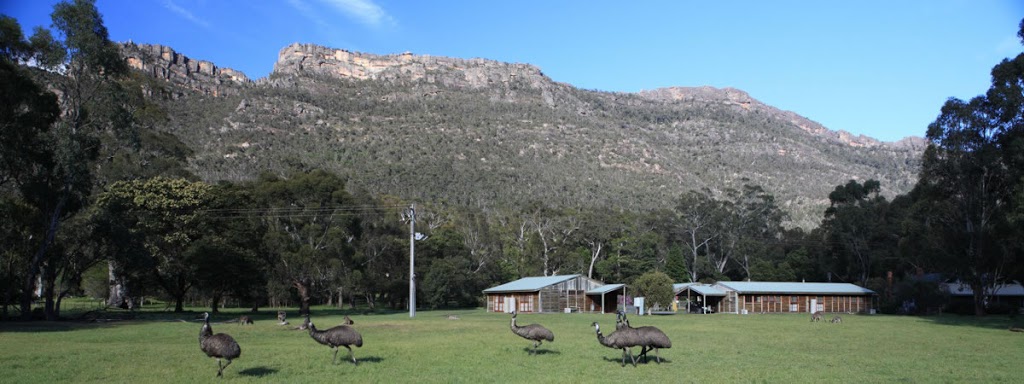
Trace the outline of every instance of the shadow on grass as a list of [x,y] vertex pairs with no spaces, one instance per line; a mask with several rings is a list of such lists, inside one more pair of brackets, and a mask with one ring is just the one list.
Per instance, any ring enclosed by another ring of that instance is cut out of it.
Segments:
[[1010,326],[1024,327],[1024,317],[1019,316],[1013,317],[1005,315],[990,315],[981,317],[966,315],[944,314],[933,316],[922,316],[921,319],[927,320],[936,324],[952,326],[966,326],[990,329],[1008,330]]
[[[605,356],[601,358],[605,361],[610,363],[614,363],[617,365],[621,365],[623,361],[621,357],[621,356],[616,358],[612,358]],[[632,366],[632,362],[630,360],[627,355],[627,357],[625,361],[625,366]],[[640,363],[638,360],[638,365],[639,367]]]
[[276,369],[264,367],[253,367],[255,368],[250,368],[240,371],[239,374],[244,376],[261,377],[272,375],[277,373],[279,371]]
[[[539,349],[534,353],[537,355],[545,355],[549,354],[558,355],[562,353],[560,351],[554,350],[543,349]],[[526,347],[522,349],[528,354],[530,354],[533,352],[533,348],[531,347]]]
[[[384,359],[380,357],[376,356],[369,356],[361,357],[357,355],[355,358],[358,362],[357,366],[365,363],[369,363],[374,364],[382,362]],[[340,356],[338,361],[333,363],[328,361],[329,364],[338,365],[353,365],[352,361],[348,358],[347,353],[342,359]]]
[[384,359],[378,356],[368,356],[366,357],[357,357],[357,361],[361,364],[366,363],[379,363],[383,361]]

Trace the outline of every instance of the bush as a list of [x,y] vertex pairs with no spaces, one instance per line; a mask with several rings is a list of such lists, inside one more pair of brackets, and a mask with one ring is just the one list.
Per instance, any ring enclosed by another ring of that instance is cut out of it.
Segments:
[[648,307],[652,307],[657,304],[662,307],[666,307],[671,305],[674,296],[672,287],[673,283],[672,279],[664,272],[649,272],[642,275],[633,283],[636,295],[646,297],[645,303]]

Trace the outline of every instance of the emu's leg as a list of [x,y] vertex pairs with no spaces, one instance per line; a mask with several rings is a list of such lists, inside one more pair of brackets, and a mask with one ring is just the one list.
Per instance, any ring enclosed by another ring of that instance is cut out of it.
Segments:
[[626,348],[623,348],[622,356],[621,361],[621,367],[624,367],[626,356]]
[[532,354],[536,355],[538,347],[542,344],[542,341],[538,340],[534,342],[534,348],[532,352]]
[[660,365],[660,358],[659,349],[657,348],[653,348],[656,354],[656,360]]
[[633,366],[636,367],[636,360],[632,354],[631,351],[631,349],[627,348],[627,350],[632,361]]
[[219,358],[217,358],[218,364],[218,371],[216,376],[219,377],[221,377],[223,368],[221,365],[221,359]]
[[336,347],[332,347],[332,348],[334,351],[332,362],[332,364],[336,364],[336,358],[338,350],[338,348]]
[[230,359],[226,359],[227,361],[228,362],[221,367],[221,368],[218,376],[222,376],[222,373],[224,369],[225,369],[231,364],[232,360]]
[[354,355],[352,349],[347,345],[344,346],[349,350],[349,352],[350,358],[355,365],[358,365],[358,363],[354,357]]
[[642,357],[643,359],[643,361],[646,365],[647,360],[646,359],[647,356],[646,355],[649,350],[647,346],[642,346],[642,350],[641,351],[637,356],[638,359]]

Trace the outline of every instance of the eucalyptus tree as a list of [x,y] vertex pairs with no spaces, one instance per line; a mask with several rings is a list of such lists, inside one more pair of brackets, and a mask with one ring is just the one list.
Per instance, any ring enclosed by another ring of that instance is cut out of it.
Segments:
[[702,267],[700,259],[708,254],[711,242],[721,235],[720,230],[720,224],[723,217],[722,213],[723,209],[721,203],[713,198],[708,190],[700,191],[691,190],[681,196],[676,202],[677,238],[685,247],[685,251],[689,257],[687,267],[690,273],[690,281],[698,281],[698,277]]
[[588,262],[586,271],[588,278],[593,278],[595,265],[606,256],[610,243],[619,236],[624,226],[624,215],[604,207],[597,207],[590,210],[584,211],[580,220],[579,238],[588,251]]
[[897,220],[890,215],[888,201],[880,195],[880,183],[875,180],[867,180],[862,184],[853,179],[844,185],[836,186],[829,196],[830,206],[825,212],[821,227],[825,242],[829,247],[829,257],[826,261],[829,273],[841,280],[858,282],[862,284],[875,272],[881,263],[894,260],[899,241],[899,235],[895,225]]
[[105,228],[104,233],[119,234],[116,240],[122,244],[114,257],[120,260],[116,264],[128,269],[122,273],[145,274],[152,278],[175,302],[175,312],[182,312],[185,295],[196,284],[196,262],[188,257],[198,252],[191,248],[204,243],[196,243],[208,235],[207,228],[202,225],[213,197],[213,187],[202,182],[192,182],[182,179],[169,179],[158,177],[145,180],[123,181],[113,183],[98,198],[96,204],[99,212],[98,225]]
[[750,265],[754,259],[773,243],[780,239],[782,228],[782,222],[788,217],[775,203],[774,197],[759,186],[751,185],[744,185],[741,190],[726,190],[727,199],[723,204],[723,214],[720,235],[713,241],[712,264],[719,274],[725,274],[730,261],[735,262],[740,267],[740,271],[746,279],[750,277]]
[[[929,145],[924,154],[921,175],[918,186],[930,220],[927,229],[945,252],[947,267],[973,289],[975,314],[983,314],[985,298],[994,286],[1013,274],[1021,248],[1021,228],[1014,224],[1014,212],[1019,210],[1013,195],[1019,194],[1022,184],[1020,167],[1024,162],[1024,90],[1024,53],[1013,58],[1004,60],[992,69],[992,84],[987,93],[966,101],[952,98],[945,103],[938,118],[928,126],[927,137]],[[1017,36],[1024,38],[1024,21]]]
[[[117,87],[114,79],[126,73],[127,67],[114,44],[109,40],[107,31],[93,1],[77,0],[72,3],[62,2],[55,5],[51,17],[55,35],[48,29],[36,27],[27,44],[15,43],[20,37],[4,37],[5,44],[17,46],[17,49],[4,48],[7,53],[20,52],[37,67],[50,72],[40,75],[56,92],[60,113],[47,136],[48,159],[28,167],[21,182],[22,195],[45,219],[45,223],[35,235],[36,249],[27,262],[27,270],[22,277],[23,282],[21,304],[23,318],[29,318],[33,287],[48,259],[62,256],[49,250],[62,223],[87,204],[92,187],[93,163],[99,153],[100,137],[104,132],[132,129],[119,103],[103,100]],[[5,22],[5,32],[14,30]],[[54,317],[51,311],[47,316]]]
[[273,268],[281,280],[297,290],[300,301],[300,313],[307,314],[315,285],[329,285],[340,279],[347,268],[352,268],[351,258],[354,254],[360,231],[357,213],[352,204],[352,198],[345,188],[345,182],[338,176],[322,170],[314,170],[309,172],[298,172],[285,177],[263,174],[255,183],[255,196],[260,205],[264,207],[263,219],[267,229],[263,242],[273,258]]

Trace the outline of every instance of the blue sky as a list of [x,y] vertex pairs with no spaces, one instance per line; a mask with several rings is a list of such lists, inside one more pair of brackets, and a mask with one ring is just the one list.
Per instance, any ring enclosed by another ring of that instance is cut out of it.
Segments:
[[[948,97],[969,98],[984,92],[989,86],[991,68],[1003,58],[1016,56],[1023,49],[1015,33],[1024,14],[1024,3],[1018,0],[806,1],[602,1],[541,1],[281,0],[97,0],[112,40],[164,44],[190,57],[241,70],[254,79],[268,75],[280,49],[293,42],[312,43],[337,48],[379,54],[406,52],[461,58],[482,58],[535,65],[554,80],[585,89],[626,92],[672,86],[735,87],[770,105],[799,113],[828,127],[891,141],[910,135],[922,136]],[[49,26],[53,0],[0,0],[0,12],[17,18],[28,35],[34,26]]]

